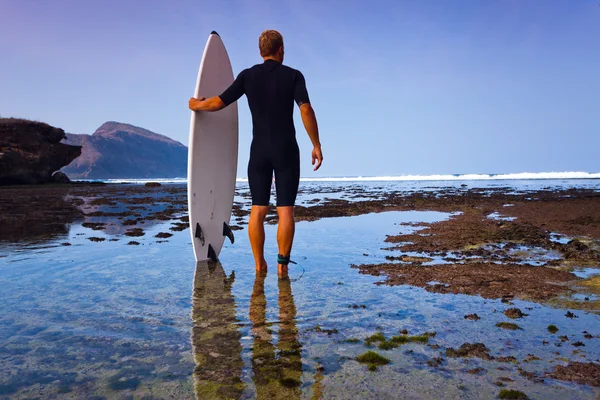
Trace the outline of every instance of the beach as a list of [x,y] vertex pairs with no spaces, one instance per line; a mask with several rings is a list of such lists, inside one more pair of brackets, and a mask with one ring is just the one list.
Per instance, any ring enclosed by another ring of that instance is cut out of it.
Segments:
[[[276,214],[273,206],[266,220],[266,254],[269,270],[265,276],[256,275],[246,230],[251,203],[247,182],[238,182],[231,221],[236,243],[226,242],[218,263],[194,263],[187,213],[186,183],[80,183],[57,185],[4,187],[0,191],[0,309],[0,398],[225,398],[372,399],[395,398],[494,398],[513,389],[531,398],[566,398],[599,399],[600,385],[600,179],[480,180],[446,181],[301,181],[296,210],[297,225],[289,281],[276,278]],[[380,356],[360,357],[371,350]]]

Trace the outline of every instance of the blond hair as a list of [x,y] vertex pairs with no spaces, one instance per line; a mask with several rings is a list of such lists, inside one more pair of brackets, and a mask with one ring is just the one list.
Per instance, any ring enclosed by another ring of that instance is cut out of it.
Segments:
[[283,46],[283,37],[278,31],[274,30],[266,30],[261,33],[259,40],[259,44],[260,54],[262,57],[266,57],[275,55],[279,48]]

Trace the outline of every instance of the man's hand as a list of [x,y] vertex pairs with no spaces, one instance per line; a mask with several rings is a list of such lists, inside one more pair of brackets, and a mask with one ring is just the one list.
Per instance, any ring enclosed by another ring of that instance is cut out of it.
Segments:
[[189,101],[189,106],[190,110],[195,111],[200,111],[200,103],[205,100],[205,97],[195,98],[191,97]]
[[221,100],[219,96],[214,96],[207,99],[205,97],[201,97],[197,99],[195,98],[190,98],[189,103],[189,108],[193,111],[217,111],[222,109],[226,107],[225,103]]
[[318,170],[322,164],[323,158],[323,157],[320,145],[319,147],[314,147],[313,151],[312,152],[312,165],[315,165],[315,161],[317,163],[314,169],[314,171]]

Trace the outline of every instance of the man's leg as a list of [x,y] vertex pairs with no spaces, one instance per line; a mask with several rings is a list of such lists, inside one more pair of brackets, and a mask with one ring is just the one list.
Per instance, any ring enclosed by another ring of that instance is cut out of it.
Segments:
[[[290,256],[292,247],[295,230],[294,211],[293,206],[277,206],[278,220],[277,238],[279,254],[285,257]],[[287,265],[278,264],[278,274],[281,276],[287,274],[288,269]]]
[[[300,170],[299,149],[295,141],[280,148],[276,155],[276,160],[274,163],[275,180],[277,195],[278,228],[277,235],[279,254],[284,257],[290,257],[295,230],[294,213],[294,206],[299,186]],[[278,274],[280,278],[286,278],[287,274],[288,266],[283,264],[278,264]]]
[[267,268],[267,264],[264,257],[264,244],[265,240],[264,221],[268,211],[268,206],[260,206],[252,205],[248,228],[249,237],[255,261],[257,271],[265,271]]

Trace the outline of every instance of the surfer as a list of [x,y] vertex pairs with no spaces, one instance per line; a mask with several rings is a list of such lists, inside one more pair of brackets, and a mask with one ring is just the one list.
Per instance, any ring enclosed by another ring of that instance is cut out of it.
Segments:
[[278,251],[278,272],[280,276],[286,276],[295,232],[294,209],[299,183],[300,173],[299,150],[295,135],[293,119],[293,102],[299,106],[303,124],[314,147],[311,156],[315,171],[321,166],[323,159],[316,118],[307,91],[304,77],[300,71],[283,65],[284,49],[282,34],[274,30],[266,30],[259,36],[259,50],[264,62],[242,71],[229,88],[220,95],[208,98],[190,98],[188,107],[194,111],[218,111],[236,101],[245,93],[252,114],[253,132],[248,169],[248,178],[252,199],[252,206],[248,230],[257,271],[267,270],[267,265],[264,255],[264,221],[268,211],[271,185],[274,173],[277,198],[278,228],[277,233]]

